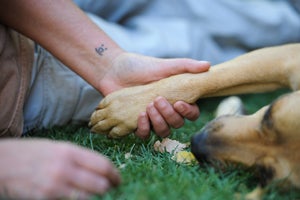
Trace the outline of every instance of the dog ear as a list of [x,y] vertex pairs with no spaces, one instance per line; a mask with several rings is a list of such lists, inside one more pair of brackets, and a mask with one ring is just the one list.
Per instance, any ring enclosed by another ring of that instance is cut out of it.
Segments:
[[267,110],[266,110],[262,120],[260,129],[261,135],[264,140],[269,143],[276,143],[278,140],[278,135],[279,135],[278,131],[277,131],[274,123],[272,111],[273,106],[271,104]]
[[300,92],[293,92],[295,93],[285,94],[276,99],[265,111],[262,119],[260,128],[263,136],[267,141],[274,143],[281,143],[289,141],[295,142],[300,140],[300,135],[298,134],[300,129],[299,116],[300,118],[300,111],[296,106],[300,101]]

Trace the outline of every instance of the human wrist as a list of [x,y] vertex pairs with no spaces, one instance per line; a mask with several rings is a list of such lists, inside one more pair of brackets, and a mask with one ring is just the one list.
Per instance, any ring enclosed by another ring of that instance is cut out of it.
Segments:
[[[98,57],[92,65],[95,71],[96,72],[91,75],[92,76],[91,78],[94,83],[89,83],[93,85],[93,87],[104,95],[105,95],[105,89],[106,85],[103,85],[103,80],[112,80],[113,75],[115,75],[115,73],[118,73],[118,69],[114,69],[114,66],[122,56],[123,55],[127,52],[120,48],[107,48],[106,52],[105,52],[101,55],[98,54],[97,57]],[[95,51],[96,53],[96,48]]]

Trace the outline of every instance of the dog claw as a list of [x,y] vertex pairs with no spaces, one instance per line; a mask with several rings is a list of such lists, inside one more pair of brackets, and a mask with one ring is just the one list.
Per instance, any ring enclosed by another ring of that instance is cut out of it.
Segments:
[[108,133],[108,137],[113,138],[119,138],[124,136],[128,134],[129,132],[130,134],[130,130],[126,129],[127,128],[122,128],[117,126],[117,127],[112,128],[110,132]]
[[95,125],[100,121],[104,120],[105,118],[102,113],[101,110],[96,110],[98,111],[93,112],[90,119],[89,126],[89,127],[93,127]]

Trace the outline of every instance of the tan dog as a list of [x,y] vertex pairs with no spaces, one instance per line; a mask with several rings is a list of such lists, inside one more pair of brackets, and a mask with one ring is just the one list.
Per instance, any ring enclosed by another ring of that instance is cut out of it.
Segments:
[[[246,93],[254,93],[274,90],[280,88],[288,87],[295,91],[299,89],[300,83],[300,43],[261,49],[249,53],[227,62],[212,67],[208,72],[197,74],[183,74],[170,77],[148,85],[129,88],[118,91],[107,96],[99,105],[98,109],[93,113],[90,123],[93,132],[103,133],[113,137],[119,137],[129,134],[137,128],[137,119],[140,112],[145,111],[147,105],[158,96],[163,96],[172,103],[181,100],[194,104],[199,98]],[[194,137],[192,141],[192,150],[199,160],[216,160],[242,163],[248,166],[261,166],[267,174],[268,180],[285,178],[293,185],[300,188],[300,110],[299,106],[300,100],[300,92],[294,92],[277,100],[271,105],[263,108],[253,115],[236,117],[230,116],[218,118],[210,123],[203,129],[201,134]]]

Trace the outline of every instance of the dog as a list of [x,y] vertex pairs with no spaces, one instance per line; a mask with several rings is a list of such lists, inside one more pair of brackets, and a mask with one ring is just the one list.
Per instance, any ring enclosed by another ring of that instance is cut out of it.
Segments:
[[300,120],[300,111],[295,107],[300,101],[300,92],[295,92],[276,99],[271,105],[263,107],[253,115],[244,116],[240,115],[227,115],[221,116],[213,120],[203,127],[200,132],[192,137],[191,142],[191,150],[200,163],[211,163],[213,166],[217,161],[217,166],[229,164],[242,164],[247,167],[253,168],[259,178],[259,187],[264,187],[273,180],[277,180],[282,188],[287,189],[291,185],[300,189],[300,156],[297,151],[300,150]]
[[208,123],[201,131],[192,138],[191,146],[192,152],[200,162],[219,161],[225,163],[240,163],[248,167],[258,167],[265,177],[263,185],[267,184],[271,181],[285,179],[285,184],[300,188],[300,105],[300,93],[299,89],[300,83],[300,44],[288,44],[279,46],[262,48],[245,54],[231,60],[212,67],[207,72],[198,74],[180,74],[146,85],[122,89],[109,95],[102,100],[92,116],[89,124],[92,132],[107,134],[111,137],[122,137],[136,130],[138,114],[145,110],[147,105],[158,96],[163,96],[171,103],[181,100],[190,103],[194,103],[201,98],[272,91],[281,88],[289,88],[293,91],[279,98],[269,105],[262,108],[254,114],[247,116],[222,116]]

